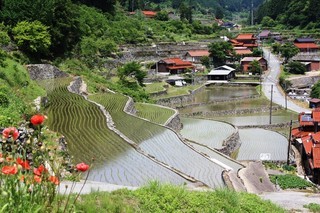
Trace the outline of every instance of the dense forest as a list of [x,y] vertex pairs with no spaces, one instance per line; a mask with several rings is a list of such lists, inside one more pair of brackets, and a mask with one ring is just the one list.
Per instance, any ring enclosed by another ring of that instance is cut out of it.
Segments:
[[270,0],[266,1],[258,8],[255,19],[257,23],[268,23],[266,22],[273,23],[272,25],[281,24],[291,28],[296,27],[309,29],[318,28],[320,27],[320,1],[318,0]]

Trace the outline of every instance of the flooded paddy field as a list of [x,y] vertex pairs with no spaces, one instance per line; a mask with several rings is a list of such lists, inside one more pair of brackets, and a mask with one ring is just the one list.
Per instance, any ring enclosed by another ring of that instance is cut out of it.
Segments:
[[287,138],[280,134],[276,132],[268,130],[256,128],[250,129],[239,129],[240,138],[242,143],[238,153],[237,160],[241,161],[242,160],[262,160],[281,161],[285,161],[287,158],[287,152],[288,142]]
[[188,139],[189,140],[198,142],[211,148],[218,148],[218,149],[222,148],[222,144],[223,140],[224,140],[236,131],[236,129],[231,125],[223,122],[219,122],[210,120],[199,119],[189,118],[183,118],[182,116],[181,121],[183,124],[183,128],[180,132],[184,138]]
[[214,101],[218,101],[228,99],[232,99],[246,97],[252,97],[250,96],[258,95],[258,93],[255,87],[251,86],[234,87],[232,86],[221,86],[209,85],[211,86],[207,86],[204,90],[200,92],[195,95],[195,103],[208,103]]

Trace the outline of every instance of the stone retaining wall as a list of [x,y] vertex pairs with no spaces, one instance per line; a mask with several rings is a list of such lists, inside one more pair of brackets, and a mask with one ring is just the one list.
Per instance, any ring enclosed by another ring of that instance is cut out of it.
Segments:
[[67,73],[63,72],[56,67],[49,64],[31,64],[26,66],[32,80],[41,80],[58,78],[67,77],[68,75]]
[[235,127],[236,131],[234,133],[224,140],[222,145],[225,147],[216,150],[224,154],[229,156],[240,147],[241,143],[238,129],[239,128]]
[[132,98],[128,96],[127,95],[128,99],[128,100],[124,108],[124,111],[130,114],[136,115],[137,110],[136,110],[134,102]]
[[173,97],[158,99],[156,102],[156,104],[170,107],[174,107],[186,105],[190,104],[194,102],[194,95],[204,90],[205,88],[205,86],[201,86],[201,87],[195,90],[191,91],[189,91],[190,93],[191,94],[178,96]]
[[296,78],[287,79],[292,83],[291,88],[304,88],[308,87],[307,88],[316,83],[320,80],[320,76],[303,76],[299,78],[294,77]]
[[[267,107],[261,107],[263,108],[259,108],[241,109],[230,110],[214,111],[203,111],[188,113],[183,114],[183,116],[190,117],[196,116],[207,117],[221,116],[230,115],[236,115],[247,114],[251,114],[263,112],[269,112],[271,108]],[[282,107],[280,106],[273,106],[272,109],[272,111],[276,111],[282,109]]]

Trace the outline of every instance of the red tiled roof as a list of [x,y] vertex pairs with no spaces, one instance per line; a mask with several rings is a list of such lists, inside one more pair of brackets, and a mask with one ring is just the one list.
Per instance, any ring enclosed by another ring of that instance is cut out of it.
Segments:
[[239,34],[236,39],[237,40],[248,40],[255,39],[253,34]]
[[193,50],[186,52],[189,53],[190,56],[194,57],[209,56],[210,54],[208,50]]
[[316,144],[315,148],[314,146],[313,149],[312,153],[313,155],[313,167],[316,168],[320,168],[320,147],[318,145],[320,144]]
[[318,110],[313,110],[312,113],[313,121],[316,122],[320,122],[320,111]]
[[164,59],[163,61],[168,64],[174,64],[174,66],[192,66],[192,63],[187,61],[184,61],[179,58],[167,58],[169,59]]
[[235,49],[235,53],[238,55],[248,55],[254,53],[249,49]]
[[241,42],[236,41],[238,40],[232,39],[230,40],[229,40],[232,44],[234,46],[241,46],[244,44]]
[[317,44],[313,43],[294,43],[295,46],[300,49],[319,49],[319,46]]
[[258,44],[243,44],[244,47],[258,47]]
[[306,154],[311,155],[313,144],[311,137],[309,136],[310,135],[306,136],[302,138],[301,137],[303,144]]
[[143,14],[148,17],[152,17],[156,16],[157,13],[153,11],[142,11]]

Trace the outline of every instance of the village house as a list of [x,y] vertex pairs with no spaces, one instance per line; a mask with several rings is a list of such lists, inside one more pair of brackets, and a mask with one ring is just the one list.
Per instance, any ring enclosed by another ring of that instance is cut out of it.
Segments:
[[[158,12],[150,11],[146,11],[144,10],[140,12],[147,18],[155,18],[155,17],[157,13]],[[136,14],[136,12],[131,12],[128,14],[132,15]]]
[[255,38],[254,34],[240,34],[234,39],[239,43],[243,43],[243,45],[241,46],[247,47],[252,50],[254,48],[258,47],[258,44],[256,42],[256,36]]
[[320,99],[316,98],[312,98],[314,99],[310,99],[309,102],[309,108],[319,108],[320,106]]
[[306,65],[307,71],[315,71],[320,70],[320,53],[307,53],[309,54],[303,53],[298,53],[296,56],[292,57],[291,61],[297,61],[302,63]]
[[319,46],[316,44],[314,39],[312,38],[298,38],[294,40],[294,45],[301,51],[299,52],[308,53],[319,52]]
[[209,82],[210,81],[229,81],[231,79],[235,77],[235,69],[226,65],[225,65],[215,68],[209,72],[207,76]]
[[194,67],[192,63],[188,61],[185,61],[179,58],[167,58],[169,59],[164,59],[157,62],[156,65],[156,72],[159,73],[178,74],[184,73],[188,70],[194,70]]
[[268,30],[264,30],[260,32],[257,37],[259,40],[265,40],[270,38],[271,34],[272,33]]
[[236,54],[236,55],[241,56],[249,56],[253,54],[253,53],[249,48],[245,47],[235,47],[233,48]]
[[201,58],[205,56],[209,57],[210,54],[208,50],[192,50],[188,51],[184,56],[184,59],[187,61],[194,63],[201,63]]
[[305,174],[314,182],[319,185],[320,181],[320,134],[319,130],[320,130],[319,126],[320,118],[320,109],[315,109],[310,112],[303,112],[299,114],[298,119],[299,123],[299,127],[292,129],[291,134],[291,141],[296,147],[299,151],[301,155],[301,161],[303,166],[305,170]]
[[240,62],[240,64],[244,72],[250,72],[251,67],[251,63],[256,60],[257,61],[259,62],[260,66],[262,69],[264,71],[268,69],[268,65],[267,60],[262,57],[247,57],[243,58]]

